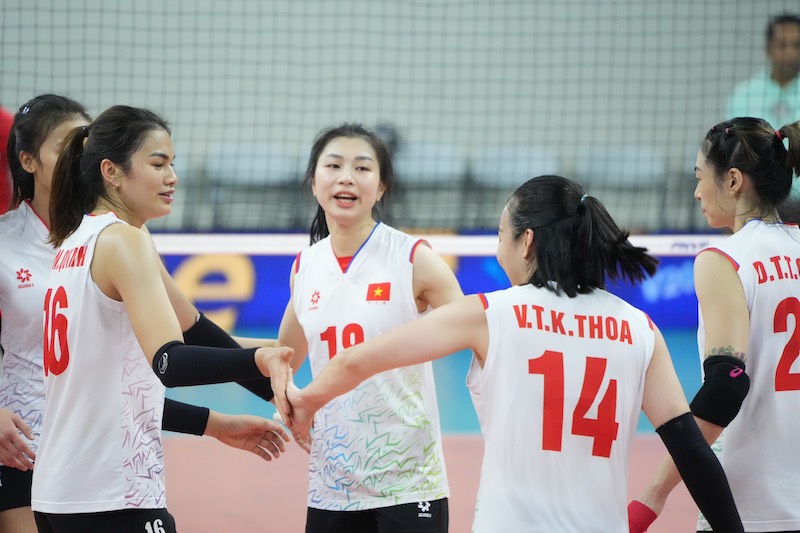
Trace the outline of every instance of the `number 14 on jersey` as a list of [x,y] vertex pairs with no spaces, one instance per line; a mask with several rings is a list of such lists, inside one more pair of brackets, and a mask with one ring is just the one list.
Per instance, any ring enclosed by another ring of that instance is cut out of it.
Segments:
[[[607,365],[607,359],[587,356],[585,371],[580,396],[572,414],[571,434],[594,438],[592,455],[602,457],[610,457],[612,445],[617,437],[619,424],[616,420],[617,390],[617,380],[611,379],[597,406],[597,418],[589,418],[587,414],[600,392]],[[543,428],[542,449],[549,451],[561,451],[562,447],[565,401],[565,387],[564,356],[562,352],[547,350],[539,357],[527,360],[529,374],[543,375]]]

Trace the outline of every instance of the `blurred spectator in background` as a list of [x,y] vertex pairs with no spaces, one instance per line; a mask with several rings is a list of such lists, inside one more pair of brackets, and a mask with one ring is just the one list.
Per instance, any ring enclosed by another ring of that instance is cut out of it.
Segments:
[[746,117],[756,117],[763,118],[775,128],[795,121],[800,120],[800,79],[797,74],[800,70],[800,17],[793,14],[784,14],[772,18],[768,25],[766,35],[766,52],[770,63],[769,69],[761,72],[737,86],[730,97],[725,118]]
[[6,212],[9,208],[12,195],[12,183],[9,163],[7,159],[7,149],[9,136],[13,121],[13,114],[0,104],[0,214]]

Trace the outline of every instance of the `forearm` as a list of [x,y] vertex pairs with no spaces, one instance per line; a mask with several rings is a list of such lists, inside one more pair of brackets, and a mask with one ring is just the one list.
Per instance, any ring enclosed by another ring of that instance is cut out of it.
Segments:
[[669,421],[657,429],[658,433],[671,455],[690,493],[700,509],[715,531],[739,532],[743,530],[727,479],[720,463],[709,447],[691,415],[687,413]]
[[[646,489],[636,498],[658,514],[660,513],[670,493],[682,480],[681,476],[671,456],[667,455],[661,463]],[[723,428],[698,418],[694,418],[704,438],[709,445],[714,443],[722,432]]]
[[169,398],[165,398],[163,410],[162,429],[185,434],[200,435],[204,435],[210,420],[210,411],[208,408],[200,407],[176,401]]
[[312,380],[310,384],[303,389],[303,396],[310,406],[317,410],[336,397],[353,389],[362,381],[371,375],[362,367],[353,363],[349,349],[331,359],[320,374]]
[[[258,344],[254,342],[245,344],[240,344],[239,340],[256,341],[260,339],[234,338],[206,317],[200,314],[194,324],[183,332],[185,343],[190,344],[223,348],[257,348],[261,346],[274,346],[274,339],[262,339],[271,343],[273,344]],[[263,377],[259,377],[253,380],[236,382],[241,386],[264,400],[269,401],[274,397],[270,380]]]
[[660,464],[654,476],[644,491],[636,498],[659,515],[670,493],[682,480],[680,475],[671,456],[667,455]]

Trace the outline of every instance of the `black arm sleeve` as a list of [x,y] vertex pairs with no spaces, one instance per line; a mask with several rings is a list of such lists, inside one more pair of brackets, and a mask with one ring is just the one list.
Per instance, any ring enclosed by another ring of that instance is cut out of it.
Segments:
[[690,493],[714,531],[736,533],[744,531],[727,479],[720,463],[706,442],[691,413],[685,413],[665,423],[656,430],[672,457]]
[[248,349],[240,348],[234,349],[216,348],[196,346],[188,346],[178,341],[171,341],[160,348],[153,357],[152,367],[158,377],[166,387],[186,386],[221,383],[243,380],[245,381],[255,379],[262,375],[255,362],[254,356],[256,349]]
[[[187,331],[183,332],[184,340],[185,344],[225,348],[240,348],[240,346],[230,335],[212,321],[207,319],[201,312],[197,321]],[[269,401],[274,397],[270,379],[263,376],[257,379],[246,381],[237,381],[238,384],[264,400]]]
[[179,402],[166,397],[164,405],[162,424],[162,429],[175,432],[200,436],[204,434],[206,429],[210,413],[209,409]]

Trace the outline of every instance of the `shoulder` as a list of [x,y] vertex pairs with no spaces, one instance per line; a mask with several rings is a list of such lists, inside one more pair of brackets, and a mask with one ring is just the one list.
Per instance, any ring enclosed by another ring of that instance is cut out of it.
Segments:
[[122,222],[110,224],[101,230],[97,238],[95,249],[96,254],[111,258],[116,262],[136,264],[143,260],[147,260],[157,255],[152,239],[148,233]]
[[16,233],[18,233],[19,229],[22,225],[21,222],[22,218],[19,214],[19,208],[17,208],[0,215],[0,239],[4,239],[9,238]]
[[292,272],[296,274],[300,269],[314,263],[315,258],[319,257],[322,252],[326,249],[330,249],[330,235],[297,253],[293,263]]

